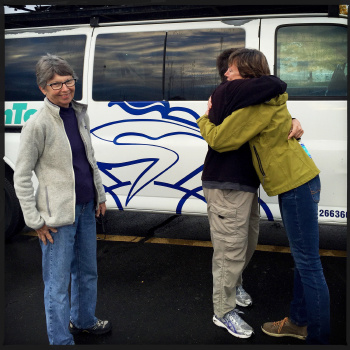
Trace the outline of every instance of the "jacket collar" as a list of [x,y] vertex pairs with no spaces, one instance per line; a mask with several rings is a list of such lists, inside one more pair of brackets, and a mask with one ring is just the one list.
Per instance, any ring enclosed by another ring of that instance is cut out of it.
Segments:
[[[60,107],[54,104],[46,97],[45,97],[44,101],[45,105],[53,116],[57,118],[60,118],[59,111],[60,113]],[[81,115],[81,114],[86,112],[87,108],[87,105],[82,103],[80,103],[74,100],[72,100],[72,106],[75,111],[77,115]]]

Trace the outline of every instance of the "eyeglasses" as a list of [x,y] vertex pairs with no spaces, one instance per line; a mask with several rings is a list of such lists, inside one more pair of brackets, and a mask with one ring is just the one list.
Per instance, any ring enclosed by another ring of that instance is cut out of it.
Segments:
[[73,87],[75,84],[77,79],[71,79],[64,82],[59,82],[48,84],[46,85],[49,86],[54,90],[60,90],[64,84],[68,87]]

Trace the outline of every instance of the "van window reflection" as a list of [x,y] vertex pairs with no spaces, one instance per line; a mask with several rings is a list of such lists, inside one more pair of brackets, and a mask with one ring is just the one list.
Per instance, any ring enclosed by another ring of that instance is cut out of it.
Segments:
[[73,67],[78,77],[75,93],[75,100],[82,100],[82,89],[84,60],[86,37],[85,35],[77,35],[75,36],[58,36],[54,37],[50,36],[42,37],[9,39],[5,39],[5,101],[43,101],[43,96],[37,85],[36,81],[35,66],[40,57],[48,53],[54,54],[65,58]]

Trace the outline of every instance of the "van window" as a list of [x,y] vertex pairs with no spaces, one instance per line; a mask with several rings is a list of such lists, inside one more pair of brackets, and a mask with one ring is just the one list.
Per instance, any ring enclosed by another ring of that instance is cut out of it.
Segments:
[[162,89],[163,59],[165,32],[147,32],[145,33],[124,33],[102,34],[98,35],[96,39],[96,46],[94,63],[93,86],[93,94],[92,96],[95,101],[138,101],[159,100],[163,100]]
[[178,99],[183,100],[207,100],[220,81],[220,77],[216,68],[216,57],[224,50],[233,47],[245,47],[245,31],[242,29],[231,29],[217,29],[199,30],[173,31],[168,33],[166,50],[165,81],[165,90],[166,94],[165,99],[170,100]]
[[75,99],[79,101],[82,97],[82,86],[84,59],[86,35],[77,35],[73,36],[51,36],[27,38],[5,39],[5,101],[40,101],[44,99],[44,96],[37,86],[35,68],[36,64],[40,57],[48,53],[57,55],[67,60],[74,70],[78,78],[75,91]]
[[347,96],[347,28],[344,26],[328,25],[296,25],[280,27],[277,32],[277,70],[276,74],[288,84],[287,91],[290,97],[313,97],[318,98],[328,96]]
[[145,101],[168,100],[207,100],[220,81],[216,66],[216,57],[225,49],[232,47],[245,47],[245,33],[244,29],[231,28],[229,29],[215,29],[160,32],[126,33],[101,34],[97,36],[93,80],[93,100],[98,101]]

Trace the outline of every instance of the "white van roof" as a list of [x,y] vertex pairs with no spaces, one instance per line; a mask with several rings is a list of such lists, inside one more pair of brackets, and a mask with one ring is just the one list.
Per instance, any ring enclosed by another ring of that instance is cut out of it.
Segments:
[[[219,5],[215,6],[211,5],[157,5],[135,6],[116,5],[111,6],[107,5],[103,6],[69,5],[70,6],[54,5],[47,6],[43,5],[36,6],[34,12],[31,8],[26,14],[22,12],[27,8],[23,5],[18,5],[18,8],[22,10],[21,13],[15,13],[5,14],[5,29],[35,27],[86,24],[93,26],[114,25],[128,25],[132,23],[152,23],[162,21],[167,21],[172,22],[177,21],[187,21],[229,19],[247,17],[251,18],[272,16],[277,17],[322,16],[339,17],[340,5],[306,5],[302,6],[298,5],[241,5],[229,6]],[[10,6],[14,8],[17,6]]]

